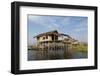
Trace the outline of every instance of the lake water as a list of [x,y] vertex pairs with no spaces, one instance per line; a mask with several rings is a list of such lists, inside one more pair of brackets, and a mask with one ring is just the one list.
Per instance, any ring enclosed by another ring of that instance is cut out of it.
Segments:
[[68,51],[70,52],[66,51],[59,50],[55,51],[50,50],[48,51],[40,51],[32,50],[28,50],[28,58],[29,62],[31,60],[48,60],[61,59],[74,59],[87,58],[87,53],[85,52],[80,52],[70,51],[72,52]]

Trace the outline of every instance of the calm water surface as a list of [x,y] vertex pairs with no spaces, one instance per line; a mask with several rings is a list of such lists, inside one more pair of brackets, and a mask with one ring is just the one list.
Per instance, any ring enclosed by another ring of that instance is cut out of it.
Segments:
[[52,50],[48,51],[40,51],[32,50],[28,50],[28,60],[47,60],[60,59],[76,59],[83,58],[87,58],[87,53],[81,52],[70,52],[72,53],[68,52],[59,50],[57,51],[50,51]]

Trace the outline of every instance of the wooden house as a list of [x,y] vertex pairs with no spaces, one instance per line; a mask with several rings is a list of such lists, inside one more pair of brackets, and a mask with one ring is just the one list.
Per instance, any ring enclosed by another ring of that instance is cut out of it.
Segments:
[[55,31],[52,31],[40,34],[34,37],[35,38],[37,39],[37,43],[41,43],[39,44],[44,43],[48,43],[59,42],[63,41],[65,37],[70,38],[70,36],[65,34],[60,33],[59,34],[57,30],[53,30]]
[[69,35],[61,33],[60,33],[56,30],[52,31],[50,31],[48,32],[42,33],[34,37],[35,38],[37,39],[37,44],[35,45],[39,48],[43,48],[41,49],[48,48],[52,48],[50,47],[56,48],[54,47],[59,47],[64,48],[62,47],[67,47],[68,44],[72,44],[72,39]]

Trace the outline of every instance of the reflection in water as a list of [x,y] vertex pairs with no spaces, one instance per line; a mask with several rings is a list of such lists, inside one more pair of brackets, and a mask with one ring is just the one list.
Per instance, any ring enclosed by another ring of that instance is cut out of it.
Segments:
[[86,52],[82,52],[68,51],[59,50],[53,51],[55,50],[51,51],[53,50],[46,51],[42,51],[32,50],[28,50],[28,60],[47,60],[60,59],[76,59],[83,58],[87,58],[87,53]]

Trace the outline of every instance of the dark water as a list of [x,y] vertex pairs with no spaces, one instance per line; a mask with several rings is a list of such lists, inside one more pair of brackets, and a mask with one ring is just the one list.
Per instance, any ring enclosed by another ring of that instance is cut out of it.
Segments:
[[70,52],[66,51],[59,50],[57,51],[50,51],[52,50],[48,51],[40,51],[32,50],[28,50],[28,60],[47,60],[60,59],[74,59],[87,58],[87,53],[85,52],[76,52],[70,51],[72,52],[68,51]]

